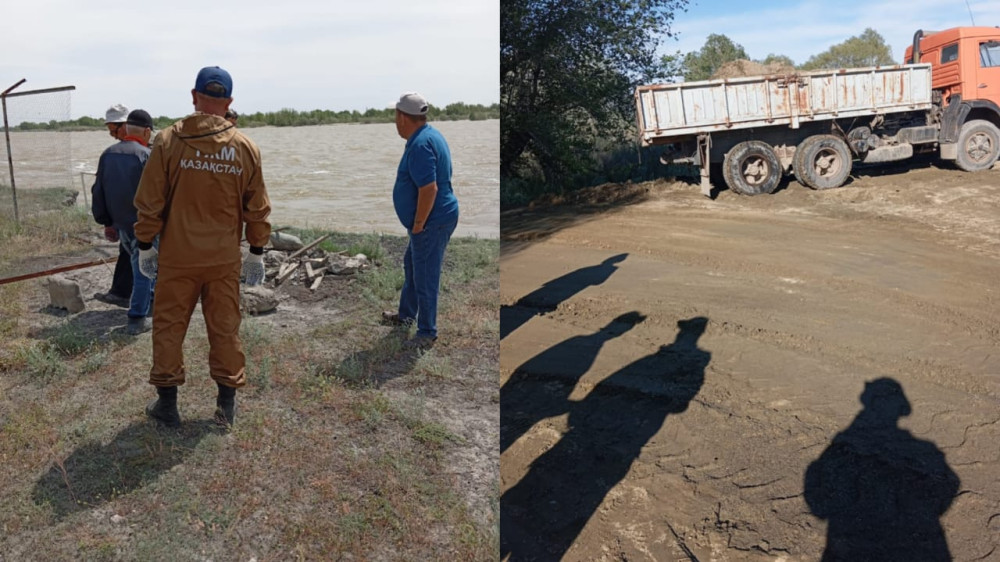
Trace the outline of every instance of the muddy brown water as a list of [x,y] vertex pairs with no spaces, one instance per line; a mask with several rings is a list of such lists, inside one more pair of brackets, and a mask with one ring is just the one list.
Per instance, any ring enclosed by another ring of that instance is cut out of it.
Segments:
[[[396,168],[406,142],[396,134],[394,123],[385,124],[247,128],[242,130],[261,148],[264,176],[272,202],[272,224],[322,228],[355,233],[379,232],[389,234],[406,234],[394,213],[391,197]],[[431,122],[445,135],[453,154],[453,185],[460,202],[460,220],[455,236],[499,237],[499,120]],[[71,133],[15,132],[10,135],[18,190],[57,185],[79,189],[83,186],[89,191],[101,152],[114,141],[103,130]],[[7,166],[3,164],[0,184],[9,185]],[[6,162],[6,147],[0,135],[0,148]]]
[[[638,186],[646,196],[624,205],[563,205],[504,213],[501,241],[501,514],[503,554],[513,560],[741,561],[842,559],[847,560],[995,560],[1000,552],[1000,306],[1000,171],[972,174],[923,164],[910,169],[860,170],[844,188],[816,193],[793,182],[772,196],[742,197],[724,190],[715,201],[700,196],[697,186],[661,181]],[[603,186],[599,202],[614,190],[634,192],[637,186]]]

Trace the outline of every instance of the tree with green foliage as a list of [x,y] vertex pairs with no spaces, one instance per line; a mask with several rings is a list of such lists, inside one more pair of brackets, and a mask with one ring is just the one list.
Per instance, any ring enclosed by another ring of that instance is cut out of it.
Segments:
[[596,166],[595,151],[601,144],[624,141],[634,123],[634,87],[659,75],[661,70],[654,52],[661,37],[671,37],[670,27],[674,10],[687,6],[687,0],[624,0],[616,2],[601,0],[505,0],[500,3],[501,21],[500,67],[501,177],[544,182],[555,189],[573,185],[575,181],[592,173]]
[[726,63],[737,60],[748,60],[749,56],[741,45],[735,43],[724,35],[712,34],[707,37],[705,44],[699,51],[687,53],[684,57],[682,65],[683,75],[686,81],[694,81],[710,79],[714,73]]
[[668,54],[661,56],[659,74],[671,81],[684,75],[684,55],[678,50],[672,54]]
[[[391,107],[382,109],[369,108],[363,113],[356,111],[345,111],[315,110],[302,112],[286,108],[276,112],[240,114],[239,127],[244,128],[264,126],[304,126],[349,123],[392,123],[395,118],[395,110]],[[499,118],[499,104],[495,103],[488,106],[477,104],[472,105],[459,102],[441,108],[431,105],[427,115],[431,121],[476,120],[495,119]],[[51,121],[47,123],[22,122],[14,129],[24,131],[76,131],[106,128],[103,118],[85,117],[69,121]],[[180,119],[164,116],[154,118],[154,128],[158,130],[168,127]]]
[[772,53],[759,62],[764,65],[770,65],[775,64],[795,68],[795,63],[791,58],[785,55],[774,54]]
[[881,35],[871,28],[867,28],[860,36],[852,37],[841,43],[833,46],[828,50],[812,57],[799,68],[803,70],[815,70],[893,65],[895,62],[891,55],[890,49]]

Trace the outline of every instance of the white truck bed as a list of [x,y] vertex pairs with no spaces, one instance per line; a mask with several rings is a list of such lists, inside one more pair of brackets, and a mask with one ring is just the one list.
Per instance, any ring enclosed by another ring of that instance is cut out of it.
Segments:
[[773,75],[641,86],[635,91],[640,139],[643,146],[671,142],[680,137],[716,132],[779,125],[798,128],[802,122],[816,121],[926,109],[931,107],[931,64],[917,64],[882,67],[860,68],[802,72],[786,75]]

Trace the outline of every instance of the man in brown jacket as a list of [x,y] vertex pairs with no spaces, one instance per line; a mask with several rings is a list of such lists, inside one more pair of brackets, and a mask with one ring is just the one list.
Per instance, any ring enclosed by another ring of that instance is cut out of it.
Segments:
[[[241,271],[248,285],[262,284],[264,277],[262,254],[270,234],[270,205],[262,175],[259,148],[223,117],[232,101],[232,81],[229,73],[218,67],[205,67],[198,73],[192,95],[195,112],[159,133],[141,179],[135,199],[138,216],[135,232],[140,250],[139,266],[145,276],[158,279],[153,316],[153,362],[149,382],[157,387],[158,399],[146,409],[149,416],[165,426],[176,427],[181,423],[176,403],[177,387],[186,381],[182,347],[192,312],[200,297],[210,345],[209,373],[218,386],[216,420],[230,426],[235,419],[235,390],[245,385],[245,360],[240,339],[239,287]],[[243,258],[240,243],[244,226],[250,252]],[[159,235],[159,250],[151,244]]]

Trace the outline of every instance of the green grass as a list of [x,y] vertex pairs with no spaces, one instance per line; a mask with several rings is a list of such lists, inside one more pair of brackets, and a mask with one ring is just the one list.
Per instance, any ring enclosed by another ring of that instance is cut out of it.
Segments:
[[[47,316],[24,303],[44,300],[43,288],[31,283],[0,287],[0,489],[0,551],[12,559],[81,560],[239,559],[332,559],[495,560],[498,546],[496,498],[468,498],[456,488],[452,451],[473,445],[472,438],[430,402],[425,389],[474,397],[495,414],[497,339],[493,326],[498,320],[498,241],[454,239],[445,268],[440,323],[449,343],[421,354],[403,348],[411,332],[378,325],[378,312],[395,306],[402,280],[401,258],[406,238],[335,233],[329,240],[333,250],[367,254],[381,264],[353,277],[346,292],[327,304],[344,314],[326,323],[289,330],[272,316],[244,318],[240,332],[247,361],[248,386],[238,393],[237,423],[227,435],[211,423],[216,385],[208,376],[208,341],[196,314],[184,345],[187,382],[178,392],[183,424],[181,430],[159,430],[145,419],[143,408],[155,395],[146,381],[151,355],[151,337],[119,338],[96,335],[74,317]],[[15,242],[38,258],[87,249],[75,236],[92,227],[74,209],[53,209],[52,218],[28,217],[29,227],[14,227],[0,218],[0,256],[0,269],[14,267],[24,255],[8,249]],[[468,507],[471,500],[487,502],[490,519],[484,524]],[[304,240],[324,235],[325,231],[301,231]]]
[[59,351],[46,343],[28,347],[24,359],[26,375],[37,382],[44,383],[66,376],[68,370]]
[[325,235],[330,234],[328,238],[316,247],[330,253],[345,252],[351,256],[358,254],[363,254],[375,263],[381,263],[386,256],[386,251],[383,245],[384,236],[376,233],[364,234],[346,234],[331,232],[327,230],[316,228],[288,228],[282,231],[298,237],[307,245]]
[[79,355],[90,348],[93,344],[92,338],[79,326],[74,324],[65,324],[56,328],[52,334],[48,339],[49,344],[62,355],[66,357],[71,357]]

